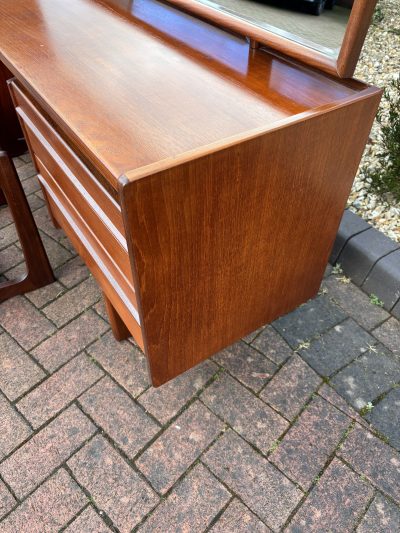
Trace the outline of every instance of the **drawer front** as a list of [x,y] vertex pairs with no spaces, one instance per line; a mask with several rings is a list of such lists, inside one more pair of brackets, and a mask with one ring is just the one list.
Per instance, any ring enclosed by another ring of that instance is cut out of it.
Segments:
[[136,296],[132,286],[121,274],[121,272],[105,253],[103,248],[97,237],[91,230],[82,216],[72,204],[67,195],[60,187],[45,165],[39,159],[40,171],[38,178],[45,191],[52,208],[55,212],[57,219],[61,224],[63,228],[77,250],[84,259],[87,265],[108,297],[118,309],[122,316],[128,317],[127,323],[132,333],[140,346],[143,344],[140,326],[140,320],[137,308]]
[[103,212],[107,214],[113,225],[123,234],[124,230],[120,206],[104,187],[99,183],[90,171],[52,126],[43,116],[32,101],[24,94],[15,82],[11,82],[10,86],[18,112],[23,120],[28,117],[42,135],[42,137],[48,141],[65,165],[86,190]]
[[29,143],[37,166],[41,174],[43,174],[43,165],[67,196],[69,201],[80,214],[111,260],[121,272],[128,282],[133,286],[132,275],[120,207],[104,188],[100,185],[96,179],[61,137],[21,91],[16,84],[12,83],[12,90],[17,106],[17,111],[24,124]]

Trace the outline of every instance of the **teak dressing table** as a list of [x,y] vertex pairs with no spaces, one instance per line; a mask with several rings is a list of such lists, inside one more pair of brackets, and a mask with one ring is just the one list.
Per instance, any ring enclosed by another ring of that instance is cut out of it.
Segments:
[[8,85],[54,220],[63,228],[103,289],[114,332],[119,340],[130,334],[147,355],[152,382],[156,387],[183,372],[257,328],[290,311],[317,293],[345,205],[380,99],[381,91],[352,79],[343,79],[306,64],[272,49],[252,48],[246,38],[191,13],[186,1],[183,11],[169,3],[146,0],[101,2],[92,0],[0,0],[0,60],[14,76]]

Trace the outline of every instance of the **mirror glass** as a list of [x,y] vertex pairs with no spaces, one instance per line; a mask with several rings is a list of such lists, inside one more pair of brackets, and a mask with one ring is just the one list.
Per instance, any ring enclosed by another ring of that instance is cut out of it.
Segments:
[[293,41],[313,49],[335,59],[338,57],[350,16],[353,0],[226,0],[195,0],[199,3],[218,10]]

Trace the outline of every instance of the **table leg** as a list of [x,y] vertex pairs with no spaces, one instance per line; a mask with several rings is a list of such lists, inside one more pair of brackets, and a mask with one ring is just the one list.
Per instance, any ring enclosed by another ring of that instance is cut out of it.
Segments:
[[131,337],[131,334],[112,304],[105,294],[103,293],[106,309],[111,327],[114,336],[117,341],[121,341]]
[[5,199],[10,209],[18,234],[25,259],[27,268],[27,273],[21,278],[17,280],[4,282],[0,283],[0,302],[18,294],[22,294],[37,289],[53,282],[54,276],[38,231],[22,187],[13,164],[6,152],[0,152],[0,187],[4,193]]

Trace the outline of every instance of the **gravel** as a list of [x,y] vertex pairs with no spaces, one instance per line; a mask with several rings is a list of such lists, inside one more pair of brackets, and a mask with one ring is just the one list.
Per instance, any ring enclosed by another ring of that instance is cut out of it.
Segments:
[[[391,80],[399,77],[400,65],[400,0],[380,0],[378,6],[383,19],[379,20],[375,17],[368,34],[356,71],[355,76],[363,81],[384,88],[388,86]],[[369,142],[364,153],[348,202],[349,208],[395,241],[400,242],[400,203],[395,201],[389,194],[381,198],[371,192],[367,169],[377,168],[378,160],[377,154],[381,148],[380,128],[376,121],[372,129]],[[387,104],[383,99],[381,107],[384,117]]]

